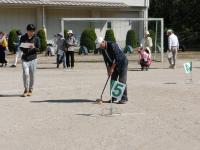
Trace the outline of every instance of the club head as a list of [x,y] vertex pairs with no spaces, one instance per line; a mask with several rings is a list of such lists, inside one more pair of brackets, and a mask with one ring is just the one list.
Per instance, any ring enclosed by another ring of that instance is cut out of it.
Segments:
[[103,100],[101,99],[96,99],[96,103],[98,104],[102,104],[103,102]]

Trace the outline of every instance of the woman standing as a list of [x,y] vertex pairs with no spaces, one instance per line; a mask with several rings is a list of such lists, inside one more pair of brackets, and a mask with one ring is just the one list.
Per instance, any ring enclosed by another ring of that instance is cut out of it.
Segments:
[[[76,44],[76,40],[74,36],[73,35],[72,29],[71,31],[70,29],[67,33],[66,42],[66,50],[67,48],[66,53],[66,58],[67,68],[70,68],[70,66],[72,70],[74,67],[74,51]],[[70,60],[71,60],[71,64],[70,65]],[[70,58],[71,56],[71,59]]]
[[1,63],[0,67],[3,67],[5,64],[5,68],[7,66],[6,53],[7,47],[8,49],[8,45],[5,35],[5,33],[1,32],[0,33],[0,63]]
[[141,44],[141,48],[146,49],[148,47],[150,50],[150,54],[151,56],[151,52],[153,47],[153,42],[151,37],[150,36],[150,32],[149,31],[145,31],[144,35],[144,39],[143,39]]

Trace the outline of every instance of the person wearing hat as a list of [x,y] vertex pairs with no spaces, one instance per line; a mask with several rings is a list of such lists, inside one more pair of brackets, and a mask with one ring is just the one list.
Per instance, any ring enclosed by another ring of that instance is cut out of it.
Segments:
[[15,49],[15,55],[13,65],[12,65],[9,67],[15,68],[17,64],[18,58],[22,56],[22,53],[20,49],[20,39],[22,34],[20,30],[17,30],[16,33],[17,37],[15,41],[13,42]]
[[173,30],[169,29],[167,32],[168,38],[168,59],[170,64],[169,68],[174,69],[176,68],[176,64],[177,52],[179,48],[179,42],[178,37],[174,34]]
[[[72,70],[74,67],[74,51],[76,44],[76,40],[74,36],[73,37],[73,32],[72,30],[68,30],[67,35],[65,40],[66,42],[66,58],[67,68],[70,68],[70,66]],[[70,62],[71,60],[71,64]]]
[[56,41],[57,45],[57,52],[56,50],[57,56],[57,68],[59,68],[59,66],[62,62],[63,64],[63,68],[66,68],[66,61],[65,46],[65,40],[62,33],[58,33],[57,36],[57,43]]
[[151,39],[149,31],[145,31],[144,35],[144,39],[142,40],[141,47],[144,49],[148,48],[146,47],[150,48],[150,54],[151,56],[151,51],[153,46],[152,37]]
[[40,41],[38,37],[36,36],[35,31],[36,29],[34,25],[32,24],[28,24],[27,27],[27,33],[22,36],[20,40],[20,48],[23,53],[22,58],[21,57],[22,61],[23,76],[24,90],[23,97],[30,96],[32,95],[34,83],[35,81],[35,75],[37,64],[37,51],[39,51],[40,45]]
[[141,65],[141,69],[143,72],[145,68],[147,72],[150,66],[152,61],[151,62],[150,48],[148,47],[145,48],[147,49],[140,48],[137,50],[139,54],[139,59],[140,57],[139,64]]
[[[126,56],[118,45],[117,43],[113,42],[106,41],[101,37],[100,36],[97,40],[96,48],[100,48],[102,51],[103,57],[106,65],[108,76],[111,76],[111,80],[117,81],[117,80],[122,83],[126,84],[127,82],[128,61],[128,60]],[[128,101],[127,90],[127,86],[123,94],[122,99],[117,103],[120,104],[124,104]],[[113,99],[109,100],[113,102],[117,100],[116,99],[112,98]]]
[[8,61],[7,63],[6,56],[6,52],[8,49],[8,43],[6,39],[6,34],[5,33],[0,31],[0,60],[1,66],[0,67],[1,67],[5,66],[6,68]]

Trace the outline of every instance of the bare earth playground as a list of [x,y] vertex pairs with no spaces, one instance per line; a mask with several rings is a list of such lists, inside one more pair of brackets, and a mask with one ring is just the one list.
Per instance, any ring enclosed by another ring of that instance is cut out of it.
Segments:
[[[95,101],[100,95],[106,80],[106,71],[102,56],[76,56],[76,62],[74,71],[66,71],[61,68],[56,70],[55,57],[46,57],[40,56],[38,60],[38,65],[36,83],[33,96],[25,98],[19,96],[23,93],[22,75],[21,64],[16,68],[0,68],[0,81],[0,150],[200,150],[200,63],[200,53],[191,54],[179,54],[178,64],[176,69],[168,69],[168,63],[166,59],[163,63],[157,62],[153,62],[150,71],[139,71],[139,66],[136,61],[137,57],[129,56],[128,87],[128,92],[129,102],[124,105],[113,104],[114,112],[120,114],[115,116],[101,115],[108,113],[110,104],[96,105]],[[187,85],[185,81],[189,77],[184,73],[183,64],[191,59],[193,63],[192,83]],[[107,88],[104,96],[104,100],[109,100],[109,88]],[[10,61],[13,59],[9,56]]]

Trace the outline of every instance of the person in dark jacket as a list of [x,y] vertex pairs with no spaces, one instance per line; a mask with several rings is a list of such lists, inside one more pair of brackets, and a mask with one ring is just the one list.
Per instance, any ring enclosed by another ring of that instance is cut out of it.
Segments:
[[62,62],[63,63],[63,67],[65,70],[66,66],[66,61],[65,46],[65,40],[62,34],[63,33],[58,33],[57,36],[57,43],[56,41],[57,45],[57,52],[56,50],[57,56],[57,68],[59,68],[59,66]]
[[[117,43],[113,42],[106,41],[101,37],[99,37],[98,40],[96,47],[102,49],[102,52],[104,60],[106,65],[108,76],[112,75],[111,76],[111,80],[117,81],[117,80],[122,83],[126,84],[127,80],[128,62],[128,60],[126,56],[122,51],[120,47],[119,47]],[[124,104],[128,101],[127,92],[127,85],[126,88],[123,94],[122,99],[117,103],[120,104]],[[116,99],[114,98],[112,98],[111,101],[116,101]]]
[[20,40],[20,48],[23,53],[22,58],[23,77],[24,86],[25,90],[24,89],[23,97],[30,96],[32,95],[34,82],[35,80],[35,75],[37,64],[37,51],[39,50],[40,46],[40,41],[38,37],[36,36],[35,31],[36,30],[34,25],[33,24],[29,24],[28,26],[27,24],[27,33],[22,36]]

